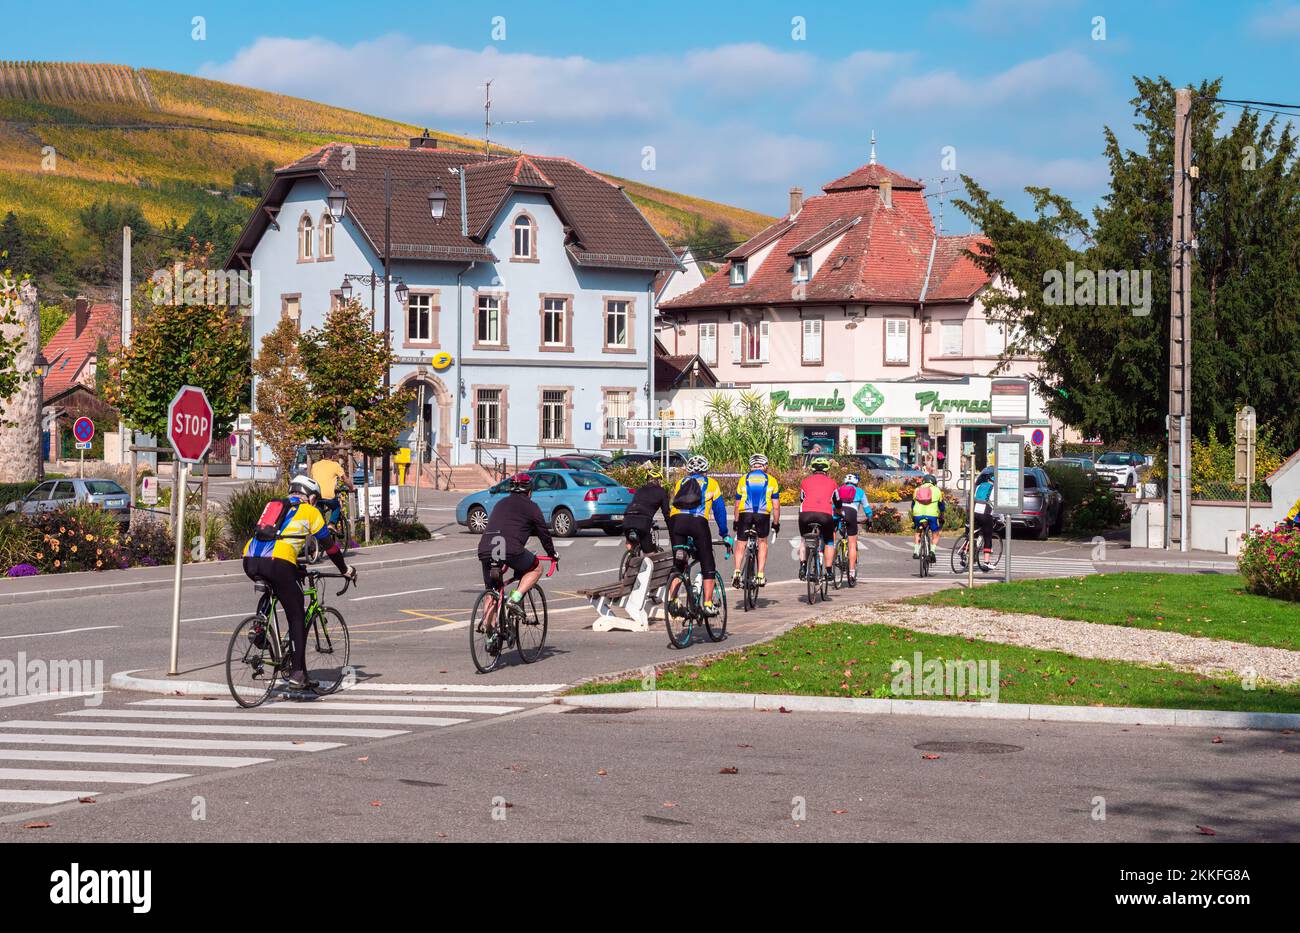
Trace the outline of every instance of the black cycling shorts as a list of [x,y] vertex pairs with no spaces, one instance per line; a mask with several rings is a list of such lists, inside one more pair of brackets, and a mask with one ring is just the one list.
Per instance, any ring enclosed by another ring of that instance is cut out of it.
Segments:
[[632,514],[627,514],[624,519],[622,525],[622,530],[625,538],[629,537],[628,532],[633,531],[637,534],[639,545],[643,553],[652,553],[658,550],[652,532],[652,518],[647,516]]
[[829,545],[833,543],[834,539],[835,519],[828,513],[812,512],[801,512],[798,520],[800,536],[810,535],[815,531],[819,532],[824,545]]
[[859,532],[859,516],[856,509],[846,509],[842,514],[844,526],[844,532],[846,536],[856,536]]
[[759,538],[765,538],[770,534],[771,526],[771,517],[770,513],[742,512],[736,517],[736,536],[738,540],[744,537],[749,529],[753,528]]
[[696,554],[702,574],[707,577],[717,571],[713,552],[711,531],[707,519],[703,516],[684,514],[670,516],[669,523],[670,540],[675,552],[687,543],[688,538],[693,539]]
[[[516,554],[507,556],[500,562],[506,567],[514,571],[516,579],[533,570],[539,565],[539,559],[527,549]],[[496,587],[492,572],[494,563],[498,563],[490,556],[479,555],[482,567],[484,584],[486,588],[492,589]]]

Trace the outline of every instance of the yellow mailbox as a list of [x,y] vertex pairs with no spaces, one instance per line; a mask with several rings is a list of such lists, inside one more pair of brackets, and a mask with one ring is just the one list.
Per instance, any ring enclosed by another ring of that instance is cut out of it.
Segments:
[[411,451],[409,447],[401,447],[394,456],[393,461],[398,467],[398,485],[404,485],[407,466],[411,463]]

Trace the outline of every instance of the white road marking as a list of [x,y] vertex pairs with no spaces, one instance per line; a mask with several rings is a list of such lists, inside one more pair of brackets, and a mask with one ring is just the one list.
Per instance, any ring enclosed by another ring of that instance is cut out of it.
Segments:
[[92,691],[84,691],[60,693],[41,693],[0,698],[0,707],[7,707],[72,698],[92,696],[102,694],[103,690],[94,690]]
[[202,617],[184,619],[180,620],[187,623],[208,621],[239,617],[243,617],[256,614],[252,612],[239,612]]
[[189,777],[188,773],[147,772],[98,771],[43,769],[0,768],[0,780],[14,780],[99,783],[152,784]]
[[624,541],[612,538],[595,540],[593,547],[612,547],[622,545]]
[[438,591],[446,588],[440,587],[433,587],[382,594],[376,594],[350,598],[350,602],[364,601],[373,599],[394,597],[419,593]]
[[0,636],[0,639],[12,639],[66,634],[100,630],[121,628],[121,625],[105,625],[103,626],[84,627],[44,632],[25,633]]
[[18,728],[35,728],[51,730],[90,731],[147,732],[170,734],[257,735],[295,737],[305,735],[316,735],[334,738],[385,738],[406,734],[408,730],[333,728],[319,728],[307,726],[287,726],[281,727],[267,726],[250,723],[243,725],[187,725],[160,723],[111,722],[77,722],[23,721],[9,721],[3,725]]
[[443,693],[549,693],[567,686],[563,683],[519,684],[434,684],[380,683],[370,682],[351,689],[363,689],[369,691],[418,692]]
[[461,723],[468,720],[454,718],[378,715],[380,716],[329,715],[323,711],[319,713],[283,712],[276,711],[220,712],[207,713],[194,711],[85,709],[61,714],[65,716],[86,717],[117,717],[131,719],[166,719],[200,721],[208,720],[225,721],[272,720],[352,725],[419,725],[442,726]]
[[192,749],[316,752],[342,747],[342,743],[238,740],[178,739],[84,735],[30,734],[0,732],[0,743],[11,744],[42,744],[111,747],[169,748]]
[[97,795],[98,791],[45,791],[17,789],[13,790],[6,790],[0,789],[0,803],[54,804],[76,800],[85,797],[93,797]]
[[572,539],[562,539],[552,541],[557,548],[565,548],[570,547],[576,542]]
[[0,760],[15,761],[37,761],[88,764],[159,765],[177,767],[198,767],[235,768],[268,762],[274,759],[256,757],[181,755],[134,753],[111,753],[0,749]]
[[[478,712],[501,715],[520,711],[525,707],[485,705],[475,698],[471,704],[455,705],[453,697],[437,697],[438,702],[422,705],[378,701],[403,700],[423,700],[429,698],[409,697],[388,698],[378,697],[368,702],[322,701],[306,704],[289,701],[278,703],[269,703],[259,707],[259,711],[300,711],[307,707],[332,710],[387,710],[411,712]],[[215,709],[235,709],[238,705],[233,700],[221,701],[183,700],[177,704],[169,704],[164,700],[138,701],[131,705],[180,705],[203,706]],[[315,720],[326,714],[322,713],[308,717]]]
[[611,568],[609,569],[604,569],[576,574],[575,576],[582,577],[603,574],[617,574],[617,568]]

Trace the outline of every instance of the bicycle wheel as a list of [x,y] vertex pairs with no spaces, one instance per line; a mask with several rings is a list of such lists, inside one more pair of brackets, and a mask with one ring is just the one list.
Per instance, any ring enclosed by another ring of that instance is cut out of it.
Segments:
[[965,573],[967,569],[967,554],[968,540],[966,536],[962,536],[956,541],[955,541],[951,550],[950,561],[951,568],[953,573],[959,575]]
[[226,660],[226,680],[232,696],[240,707],[253,708],[264,702],[272,690],[279,675],[272,646],[274,634],[263,615],[253,615],[246,618],[236,626],[229,643]]
[[312,691],[319,696],[324,696],[334,693],[342,686],[350,654],[350,637],[343,616],[334,608],[328,607],[314,615],[308,624],[305,662],[309,679],[318,682]]
[[716,616],[705,616],[704,620],[707,633],[711,641],[716,642],[722,641],[726,636],[728,610],[727,601],[727,594],[721,574],[715,571],[713,575],[714,579],[714,607],[717,612]]
[[847,541],[842,538],[837,540],[834,552],[834,560],[831,573],[833,587],[837,590],[847,585],[847,574],[848,564]]
[[809,549],[805,561],[805,570],[808,605],[815,605],[820,598],[821,590],[820,583],[818,579],[818,563],[815,551]]
[[827,599],[832,572],[832,568],[825,567],[819,559],[820,597],[824,601]]
[[301,555],[301,562],[312,565],[318,563],[321,557],[321,550],[318,540],[313,536],[309,536],[304,540]]
[[[501,659],[501,647],[499,594],[492,590],[485,590],[479,596],[472,609],[469,628],[472,661],[479,673],[488,673],[498,666]],[[490,604],[492,610],[488,619],[487,608]],[[489,633],[488,622],[493,626]]]
[[525,663],[532,663],[539,659],[543,651],[548,625],[548,614],[546,597],[540,586],[535,586],[524,595],[523,601],[525,612],[517,627],[516,642],[519,657]]
[[625,551],[620,565],[619,578],[621,580],[636,573],[640,566],[642,556],[639,549],[634,547],[633,549]]
[[742,577],[743,606],[746,611],[755,608],[758,594],[757,571],[756,572],[757,556],[753,548],[747,550]]
[[688,573],[681,571],[674,571],[669,578],[666,592],[671,595],[666,600],[664,618],[671,646],[683,648],[690,644],[692,635],[695,607],[695,597]]
[[991,548],[991,552],[987,563],[983,558],[982,552],[980,558],[980,567],[986,572],[990,572],[1000,566],[1004,545],[1002,537],[998,536],[994,536],[990,542]]
[[920,559],[920,573],[921,577],[928,577],[930,568],[930,552],[931,544],[928,530],[923,529],[921,538]]

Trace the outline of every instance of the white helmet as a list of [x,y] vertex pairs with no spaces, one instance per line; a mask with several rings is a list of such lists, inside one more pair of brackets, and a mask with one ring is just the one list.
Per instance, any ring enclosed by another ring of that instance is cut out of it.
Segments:
[[759,469],[765,468],[768,464],[768,458],[762,454],[755,454],[750,457],[749,462],[750,468]]
[[289,488],[290,492],[300,492],[305,495],[320,497],[321,490],[319,484],[309,475],[304,473],[294,476],[289,483]]
[[846,484],[857,486],[860,484],[860,477],[855,473],[850,472],[845,475],[844,480]]
[[710,464],[708,459],[700,455],[694,455],[687,460],[686,465],[686,469],[692,473],[703,473],[708,471]]

